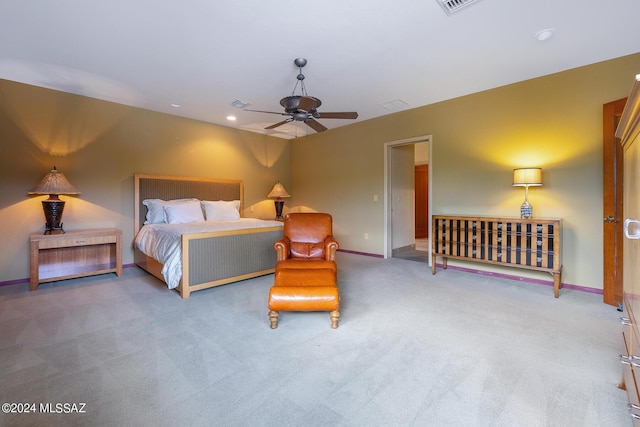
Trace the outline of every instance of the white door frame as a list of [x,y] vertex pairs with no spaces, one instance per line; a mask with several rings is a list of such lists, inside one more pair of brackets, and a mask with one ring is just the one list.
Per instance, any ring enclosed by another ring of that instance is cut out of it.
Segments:
[[[390,167],[391,150],[396,147],[406,145],[410,145],[423,142],[427,142],[429,145],[428,149],[429,153],[429,167],[428,171],[429,179],[428,186],[429,190],[428,201],[428,234],[431,238],[431,222],[432,200],[432,145],[433,143],[431,135],[426,135],[406,139],[391,141],[384,144],[384,258],[388,258],[392,256],[392,240],[391,236],[392,230],[391,224],[392,214],[391,210],[392,202],[390,199],[391,195],[391,187],[392,183],[390,179],[391,174]],[[429,265],[431,265],[431,258],[429,258]]]

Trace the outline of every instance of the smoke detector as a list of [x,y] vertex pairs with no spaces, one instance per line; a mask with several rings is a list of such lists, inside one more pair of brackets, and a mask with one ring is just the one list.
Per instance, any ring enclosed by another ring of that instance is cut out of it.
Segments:
[[555,30],[554,28],[548,28],[538,31],[535,35],[536,39],[540,41],[543,41],[549,39],[553,34]]
[[436,0],[441,6],[448,15],[452,15],[453,13],[457,12],[463,8],[472,4],[479,0]]

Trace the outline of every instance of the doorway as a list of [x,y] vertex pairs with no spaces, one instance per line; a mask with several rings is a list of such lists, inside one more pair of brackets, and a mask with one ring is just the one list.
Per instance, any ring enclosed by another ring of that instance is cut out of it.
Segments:
[[[424,239],[416,238],[416,198],[415,168],[417,163],[427,164],[431,166],[432,136],[419,137],[389,142],[385,144],[384,163],[385,170],[384,177],[385,192],[384,197],[384,243],[385,247],[384,258],[397,257],[410,259],[414,256],[419,258],[414,260],[430,263],[428,237]],[[427,193],[426,212],[427,236],[430,236],[432,185],[432,166],[427,169]],[[423,153],[427,160],[416,161],[416,152]]]

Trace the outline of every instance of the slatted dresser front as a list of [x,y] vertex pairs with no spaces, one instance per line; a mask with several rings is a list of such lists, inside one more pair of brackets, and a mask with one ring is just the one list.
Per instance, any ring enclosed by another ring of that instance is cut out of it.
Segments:
[[452,258],[549,272],[553,276],[555,297],[558,297],[561,284],[561,235],[562,219],[535,219],[503,218],[476,216],[457,216],[435,215],[432,218],[432,274],[436,273],[436,257],[442,257],[443,268],[447,269],[447,259]]

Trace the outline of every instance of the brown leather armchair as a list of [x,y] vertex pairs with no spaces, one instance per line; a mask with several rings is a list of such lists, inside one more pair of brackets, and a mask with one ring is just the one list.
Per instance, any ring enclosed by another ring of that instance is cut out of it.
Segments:
[[270,290],[268,306],[271,328],[277,328],[280,311],[330,311],[331,328],[338,328],[340,299],[337,283],[337,269],[335,257],[338,244],[332,234],[332,216],[326,213],[289,213],[284,218],[283,237],[273,244],[277,254],[274,285]]
[[284,218],[284,224],[283,237],[273,244],[277,254],[276,272],[281,269],[302,268],[306,269],[323,268],[332,269],[336,274],[337,270],[335,259],[336,251],[339,246],[332,233],[332,215],[325,213],[289,213]]

